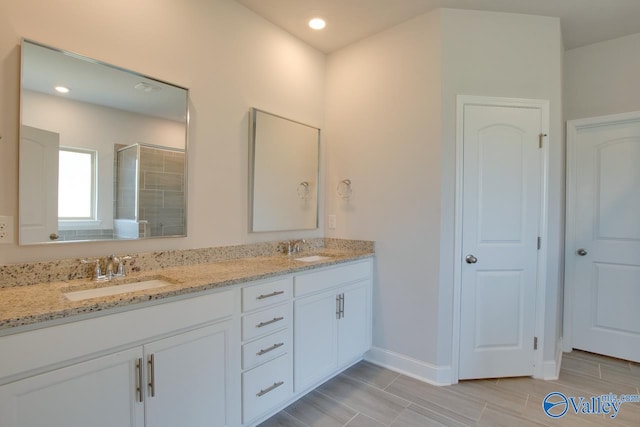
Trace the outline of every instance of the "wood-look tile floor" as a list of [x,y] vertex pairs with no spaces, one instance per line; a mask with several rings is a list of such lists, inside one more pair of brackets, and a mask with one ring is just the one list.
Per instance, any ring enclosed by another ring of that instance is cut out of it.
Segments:
[[615,419],[600,415],[575,415],[571,409],[562,418],[552,419],[542,411],[542,401],[549,392],[558,391],[568,396],[588,398],[605,394],[640,394],[640,364],[579,351],[563,354],[560,378],[556,381],[535,380],[530,377],[464,381],[452,386],[436,387],[366,362],[360,362],[319,387],[263,423],[259,427],[285,426],[290,427],[374,427],[385,426],[398,427],[485,426],[490,427],[563,426],[619,426],[640,427],[640,403],[623,403]]

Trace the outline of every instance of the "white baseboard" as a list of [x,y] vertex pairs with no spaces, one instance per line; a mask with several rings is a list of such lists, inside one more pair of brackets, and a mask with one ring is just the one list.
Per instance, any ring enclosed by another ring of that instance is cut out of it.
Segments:
[[539,379],[548,380],[557,380],[559,377],[560,371],[563,352],[563,347],[562,338],[560,338],[556,345],[556,351],[555,360],[543,361],[542,377]]
[[374,347],[366,353],[364,357],[365,360],[375,364],[403,374],[410,377],[438,386],[451,385],[452,383],[450,366],[439,366],[384,349],[376,347]]

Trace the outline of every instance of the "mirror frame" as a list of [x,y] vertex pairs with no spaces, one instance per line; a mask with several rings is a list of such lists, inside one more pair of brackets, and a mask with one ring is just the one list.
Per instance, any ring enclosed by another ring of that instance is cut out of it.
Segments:
[[[122,242],[166,238],[183,238],[188,236],[188,199],[189,195],[188,182],[188,161],[190,125],[190,92],[189,88],[138,72],[118,66],[80,54],[26,38],[21,38],[20,49],[19,98],[19,126],[18,151],[21,143],[24,114],[23,97],[24,49],[24,42],[43,48],[77,59],[102,66],[143,79],[156,82],[184,91],[185,100],[184,137],[184,172],[183,176],[184,194],[183,210],[184,214],[184,234],[177,235],[155,236],[141,237],[130,239],[122,238],[61,240],[30,242],[23,242],[20,236],[22,227],[18,226],[18,245],[23,246],[77,243],[100,242]],[[18,223],[21,223],[20,209],[18,209]],[[116,157],[114,157],[113,168],[115,174]],[[22,195],[18,192],[19,207]],[[115,108],[102,104],[95,104],[111,108]],[[115,206],[113,209],[115,221]],[[114,199],[109,202],[115,204]]]
[[[320,153],[321,129],[311,125],[294,120],[266,111],[256,108],[251,108],[249,112],[249,187],[248,195],[249,199],[248,204],[249,209],[248,222],[248,228],[250,233],[261,233],[285,231],[310,230],[317,230],[319,227],[319,216],[320,208],[319,204],[320,198]],[[255,186],[254,183],[255,179],[256,151],[256,125],[258,113],[264,114],[287,121],[292,123],[310,128],[317,131],[316,147],[317,153],[317,158],[315,176],[316,183],[315,200],[315,222],[312,227],[294,228],[274,228],[267,230],[254,230],[254,218],[255,214],[254,197]]]

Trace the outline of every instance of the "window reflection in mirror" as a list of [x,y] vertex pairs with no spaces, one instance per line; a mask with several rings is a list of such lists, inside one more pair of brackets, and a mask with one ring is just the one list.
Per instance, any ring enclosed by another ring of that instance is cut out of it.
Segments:
[[[188,93],[186,89],[68,52],[23,39],[22,45],[19,201],[20,244],[177,236],[186,236],[186,139],[188,123],[187,101]],[[133,193],[121,193],[127,185],[117,182],[117,151],[133,145],[151,146],[170,151],[181,159],[177,162],[167,156],[157,157],[143,173],[150,177],[131,176]],[[144,200],[145,210],[137,209],[125,219],[117,216],[117,201],[129,197],[134,197],[136,209]],[[70,166],[67,161],[72,152],[76,154],[75,166]],[[92,153],[92,172],[88,171],[90,161],[85,153]],[[170,182],[170,190],[162,187],[164,181]],[[86,170],[80,175],[80,162]]]
[[95,189],[96,173],[96,151],[67,147],[60,147],[59,152],[58,197],[58,222],[78,220],[95,220],[95,207],[96,193]]

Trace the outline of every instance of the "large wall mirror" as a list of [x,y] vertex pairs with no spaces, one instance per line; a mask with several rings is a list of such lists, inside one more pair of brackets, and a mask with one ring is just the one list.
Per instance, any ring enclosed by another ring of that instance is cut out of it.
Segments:
[[20,148],[19,157],[19,241],[21,245],[42,243],[180,236],[186,236],[186,153],[188,122],[188,90],[183,88],[88,58],[23,39],[22,44]]
[[318,187],[319,165],[319,147],[320,129],[256,109],[251,109],[250,114],[250,184],[250,198],[251,202],[250,229],[254,232],[313,229],[318,228]]

